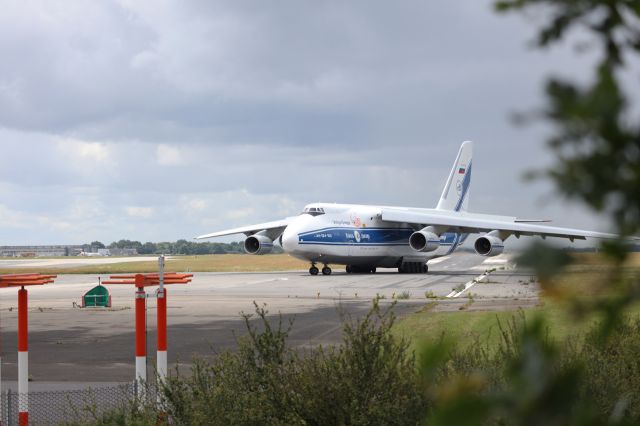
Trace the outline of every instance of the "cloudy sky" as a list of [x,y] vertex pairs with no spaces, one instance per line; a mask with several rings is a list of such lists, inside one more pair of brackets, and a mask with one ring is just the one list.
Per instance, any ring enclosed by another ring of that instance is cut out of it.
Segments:
[[538,52],[527,48],[537,17],[496,16],[489,1],[472,0],[451,2],[416,1],[215,1],[143,0],[67,1],[7,0],[0,21],[0,244],[84,243],[97,239],[107,243],[122,238],[150,241],[175,240],[230,227],[276,219],[299,212],[306,203],[320,201],[434,207],[461,140],[476,141],[470,208],[477,212],[551,218],[559,225],[608,230],[607,222],[556,196],[549,182],[524,183],[522,172],[551,164],[552,159],[542,143],[550,130],[541,125],[523,128],[512,125],[509,114],[542,105],[541,87],[548,73],[586,76],[586,61],[567,47]]

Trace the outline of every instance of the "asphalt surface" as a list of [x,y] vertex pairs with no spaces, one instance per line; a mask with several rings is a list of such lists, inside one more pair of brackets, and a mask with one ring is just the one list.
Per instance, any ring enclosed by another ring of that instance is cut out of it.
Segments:
[[[501,310],[537,303],[538,285],[530,280],[530,274],[514,269],[507,254],[488,259],[473,254],[462,252],[431,262],[429,274],[400,274],[393,270],[380,269],[376,274],[347,274],[337,268],[331,276],[310,276],[307,271],[260,273],[196,273],[191,284],[168,286],[168,315],[169,363],[188,366],[194,356],[205,356],[236,347],[238,338],[246,334],[246,328],[241,312],[253,313],[254,303],[266,305],[273,320],[281,313],[284,324],[294,320],[289,343],[298,348],[319,345],[330,345],[340,342],[344,316],[357,317],[367,312],[374,296],[384,297],[382,303],[390,303],[394,298],[409,297],[398,301],[395,312],[400,317],[419,310],[432,296],[440,297],[437,310],[457,310],[469,294],[474,295],[473,309]],[[57,278],[54,284],[29,289],[29,371],[32,378],[31,389],[65,388],[73,384],[130,381],[134,376],[134,286],[109,286],[113,305],[111,309],[79,308],[81,295],[98,283],[98,275],[64,275]],[[17,376],[17,289],[1,289],[0,294],[0,325],[2,344],[2,387],[14,387]],[[148,337],[149,375],[153,370],[156,342],[156,315],[153,289],[148,289]],[[478,283],[473,282],[487,271],[492,271]]]

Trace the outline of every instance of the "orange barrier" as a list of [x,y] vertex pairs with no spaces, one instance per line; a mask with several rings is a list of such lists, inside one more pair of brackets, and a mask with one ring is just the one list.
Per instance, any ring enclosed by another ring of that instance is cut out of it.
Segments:
[[10,274],[0,275],[0,288],[19,287],[18,294],[18,383],[19,426],[28,426],[28,328],[28,291],[23,287],[31,285],[42,285],[53,283],[57,275],[46,275],[35,273],[30,273],[26,274]]
[[111,280],[103,281],[103,285],[122,285],[123,284],[136,286],[135,299],[136,342],[135,346],[136,362],[136,379],[139,385],[138,390],[141,396],[143,385],[146,380],[146,301],[147,295],[144,288],[151,286],[160,286],[157,292],[157,348],[158,356],[157,360],[160,379],[165,379],[167,367],[167,292],[163,285],[170,284],[186,284],[192,281],[193,274],[181,274],[173,272],[163,273],[155,273],[120,275],[109,276]]

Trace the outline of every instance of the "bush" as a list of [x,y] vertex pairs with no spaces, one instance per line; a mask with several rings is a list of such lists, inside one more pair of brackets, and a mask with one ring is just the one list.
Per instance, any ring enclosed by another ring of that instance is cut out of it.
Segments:
[[300,355],[285,344],[292,324],[283,329],[281,318],[275,328],[268,322],[266,309],[255,306],[262,328],[261,332],[244,316],[249,334],[239,342],[239,349],[236,353],[227,352],[212,360],[197,360],[188,376],[177,374],[167,382],[164,392],[168,410],[176,424],[378,424],[416,424],[423,415],[424,402],[421,395],[414,357],[407,351],[407,342],[394,339],[389,332],[395,320],[391,310],[382,311],[375,300],[373,307],[362,320],[344,322],[344,344],[334,348],[317,348]]
[[[434,408],[430,413],[430,420],[436,424],[460,423],[459,412],[450,408],[459,404],[468,404],[472,395],[479,404],[466,410],[465,414],[476,419],[475,425],[483,419],[491,424],[640,424],[640,360],[637,355],[640,349],[640,320],[627,320],[603,341],[600,324],[595,324],[583,339],[574,338],[560,344],[551,340],[542,320],[538,318],[528,325],[522,313],[505,324],[498,322],[501,339],[497,347],[479,341],[463,350],[451,349],[436,367],[432,383],[428,386],[430,394],[434,396]],[[443,389],[448,389],[448,399],[444,401],[437,398]]]
[[[382,310],[375,299],[373,307],[361,320],[345,320],[343,344],[333,347],[319,347],[300,353],[285,345],[292,325],[284,326],[280,317],[276,322],[269,321],[265,308],[256,306],[257,324],[244,315],[248,334],[240,340],[237,352],[225,352],[214,358],[196,360],[188,375],[176,370],[161,390],[166,410],[176,425],[225,424],[313,425],[336,424],[395,424],[399,425],[494,424],[506,425],[533,424],[555,425],[574,424],[640,424],[640,359],[640,320],[626,320],[603,340],[599,323],[586,336],[558,344],[550,339],[541,318],[527,322],[522,311],[505,323],[497,322],[501,340],[496,346],[480,340],[464,349],[456,349],[444,336],[438,343],[423,346],[418,363],[408,349],[406,340],[393,338],[390,331],[395,319],[391,309]],[[129,406],[91,419],[96,424],[155,424],[155,402],[141,409],[133,402]]]

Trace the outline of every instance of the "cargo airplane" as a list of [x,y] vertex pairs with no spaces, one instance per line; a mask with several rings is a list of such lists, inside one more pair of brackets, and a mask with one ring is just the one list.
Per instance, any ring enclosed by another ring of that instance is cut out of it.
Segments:
[[471,213],[467,211],[472,170],[473,142],[467,141],[462,144],[445,184],[439,201],[435,209],[325,203],[307,204],[300,215],[275,221],[216,232],[195,237],[201,239],[236,234],[245,234],[244,248],[247,253],[259,255],[271,252],[275,243],[280,245],[284,251],[294,257],[310,262],[309,274],[316,275],[320,272],[316,264],[322,264],[321,274],[327,275],[331,274],[330,264],[345,264],[347,273],[374,273],[377,267],[393,267],[404,273],[426,273],[428,269],[427,260],[450,254],[464,243],[470,234],[481,234],[475,241],[473,246],[477,254],[483,256],[495,256],[503,252],[504,242],[508,237],[533,236],[566,238],[570,240],[592,238],[616,238],[616,235],[575,229],[547,226],[544,220],[527,220],[514,217]]

